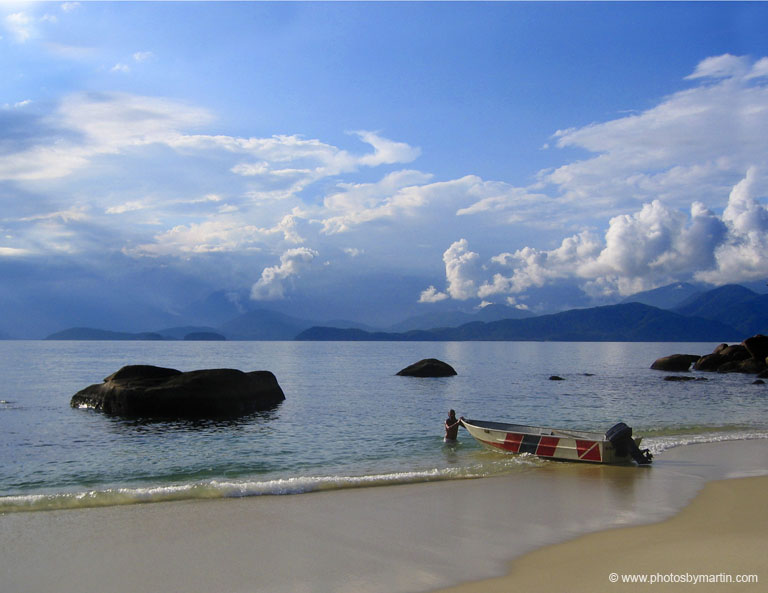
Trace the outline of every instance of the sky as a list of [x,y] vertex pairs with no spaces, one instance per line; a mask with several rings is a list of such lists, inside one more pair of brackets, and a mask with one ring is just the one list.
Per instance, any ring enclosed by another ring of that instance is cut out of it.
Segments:
[[761,2],[551,2],[316,2],[0,2],[0,311],[0,335],[34,337],[78,324],[144,332],[155,324],[191,322],[214,292],[238,309],[265,308],[319,320],[343,318],[381,326],[415,314],[454,308],[470,311],[494,302],[537,312],[615,302],[632,294],[676,282],[764,284],[768,274],[768,4]]

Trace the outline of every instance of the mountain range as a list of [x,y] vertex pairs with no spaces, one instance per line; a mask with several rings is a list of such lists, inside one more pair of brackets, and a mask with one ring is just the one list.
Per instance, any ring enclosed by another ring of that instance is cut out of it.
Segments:
[[539,340],[546,341],[735,341],[757,333],[768,333],[768,294],[759,294],[741,285],[727,285],[711,290],[704,290],[693,285],[678,283],[636,295],[616,305],[570,310],[552,314],[535,316],[527,311],[501,305],[489,305],[472,314],[460,311],[443,311],[412,317],[386,328],[376,328],[349,321],[340,320],[322,323],[264,309],[243,312],[216,326],[198,325],[171,327],[150,332],[118,332],[89,328],[73,328],[49,335],[49,340],[174,340],[219,334],[230,340]]

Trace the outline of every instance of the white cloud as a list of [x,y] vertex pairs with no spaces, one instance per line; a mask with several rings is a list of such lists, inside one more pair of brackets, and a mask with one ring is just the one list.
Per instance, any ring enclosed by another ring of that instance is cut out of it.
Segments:
[[715,251],[716,266],[710,270],[702,270],[696,273],[697,279],[717,284],[768,277],[768,212],[768,208],[757,201],[758,189],[758,169],[753,167],[749,169],[745,178],[736,185],[729,196],[729,201],[722,218],[728,230],[727,238]]
[[468,240],[461,239],[452,244],[443,254],[446,275],[447,287],[446,291],[451,298],[459,300],[464,300],[475,297],[477,293],[477,282],[480,275],[479,254],[468,250]]
[[324,213],[333,214],[322,221],[324,234],[333,234],[345,232],[358,225],[380,219],[394,217],[398,212],[411,211],[423,203],[422,194],[425,187],[419,185],[431,180],[431,176],[411,169],[390,173],[377,183],[351,184],[340,184],[341,191],[327,196],[324,201]]
[[21,257],[32,254],[31,250],[20,248],[0,247],[0,257]]
[[384,138],[373,132],[365,131],[354,132],[362,141],[371,145],[374,149],[374,153],[365,155],[360,158],[360,164],[373,167],[385,164],[407,163],[411,162],[419,157],[421,153],[420,149],[416,147],[412,147],[405,143],[397,142]]
[[252,286],[251,295],[252,300],[277,300],[285,297],[285,282],[290,278],[296,276],[302,271],[307,268],[318,255],[317,251],[303,247],[288,250],[282,254],[279,265],[266,268],[262,271],[261,278]]
[[23,12],[17,12],[6,15],[4,19],[4,26],[18,43],[22,43],[26,42],[35,34],[34,31],[33,19],[27,14]]
[[[541,287],[556,280],[569,279],[580,281],[583,291],[595,295],[628,295],[685,279],[696,279],[716,284],[768,277],[768,209],[756,199],[758,172],[753,166],[731,192],[723,216],[718,216],[699,202],[693,202],[688,213],[666,206],[658,200],[645,204],[638,212],[612,217],[603,237],[587,231],[565,238],[559,247],[549,250],[526,247],[491,258],[487,266],[481,267],[476,253],[469,251],[468,242],[463,239],[453,244],[445,254],[447,293],[452,298],[461,300],[523,294],[532,287]],[[497,272],[481,283],[477,275],[496,266],[510,271]],[[420,302],[428,302],[440,293],[430,286],[422,295]]]
[[434,286],[430,286],[422,292],[418,301],[420,303],[432,303],[441,301],[446,300],[450,298],[446,293],[438,291]]
[[77,9],[81,6],[81,2],[65,2],[61,4],[61,10],[66,13],[68,12],[72,12]]
[[274,236],[293,244],[304,242],[298,233],[296,223],[300,215],[295,212],[286,215],[273,227],[262,227],[244,223],[239,217],[235,218],[226,213],[202,222],[176,226],[154,237],[154,242],[141,245],[133,249],[127,249],[127,253],[138,256],[153,256],[166,255],[184,257],[194,254],[209,253],[228,253],[261,250],[269,239]]
[[35,180],[60,178],[86,167],[97,157],[110,154],[116,154],[133,147],[149,145],[155,143],[168,144],[181,134],[180,129],[208,123],[212,117],[205,111],[176,101],[118,93],[79,93],[65,97],[55,112],[43,119],[57,135],[44,134],[40,139],[31,138],[23,148],[5,155],[0,162],[0,180]]
[[607,122],[559,132],[557,138],[557,146],[583,148],[597,155],[591,158],[567,164],[541,175],[541,183],[555,185],[562,198],[572,207],[580,201],[587,206],[628,207],[634,202],[661,199],[665,204],[680,207],[690,203],[694,191],[697,198],[711,206],[724,204],[724,190],[735,182],[759,155],[765,155],[768,130],[768,87],[765,80],[751,74],[763,70],[762,61],[754,63],[748,58],[725,55],[702,61],[691,76],[699,84],[693,88],[675,93],[655,107],[638,114]]
[[688,79],[741,77],[748,73],[750,68],[749,59],[745,56],[734,56],[730,54],[724,54],[724,55],[712,57],[702,60],[697,66],[694,73],[686,77]]

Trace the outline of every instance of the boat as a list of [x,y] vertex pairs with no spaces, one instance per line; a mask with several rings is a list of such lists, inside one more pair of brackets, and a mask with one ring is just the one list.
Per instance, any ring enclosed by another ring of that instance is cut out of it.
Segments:
[[490,448],[512,453],[526,453],[549,459],[609,464],[627,464],[633,460],[639,465],[646,465],[652,462],[652,455],[648,449],[640,449],[641,437],[632,437],[632,429],[623,422],[618,423],[604,433],[541,427],[490,421],[466,419],[462,417],[460,422],[478,442]]

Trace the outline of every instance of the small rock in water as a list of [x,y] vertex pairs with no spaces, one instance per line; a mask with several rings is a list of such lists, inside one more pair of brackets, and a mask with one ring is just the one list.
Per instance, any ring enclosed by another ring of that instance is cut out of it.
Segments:
[[397,375],[401,376],[424,377],[445,377],[457,375],[457,372],[448,364],[437,359],[429,358],[431,359],[424,359],[409,366],[399,371]]
[[765,381],[761,379],[757,379],[751,384],[756,385],[761,385],[765,384]]
[[549,378],[550,381],[564,381],[565,379],[559,376],[555,375],[551,376]]

